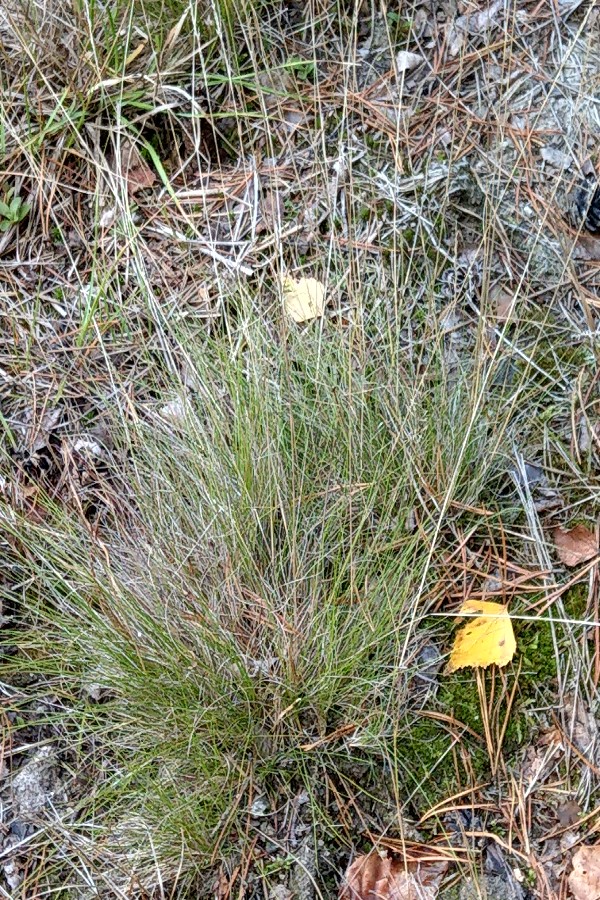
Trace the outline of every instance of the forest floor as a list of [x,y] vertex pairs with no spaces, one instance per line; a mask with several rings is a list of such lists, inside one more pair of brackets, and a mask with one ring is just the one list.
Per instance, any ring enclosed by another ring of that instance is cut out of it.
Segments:
[[[600,824],[598,512],[600,508],[600,243],[595,193],[600,121],[600,12],[594,3],[563,0],[408,2],[120,0],[5,0],[0,9],[0,513],[3,739],[0,761],[0,896],[11,898],[189,898],[300,900],[335,897],[354,858],[373,849],[390,860],[443,859],[445,879],[424,897],[564,898],[575,850],[593,841]],[[516,654],[502,667],[447,669],[458,613],[466,599],[506,604],[516,634]],[[292,317],[284,279],[315,279],[324,289],[324,309]]]

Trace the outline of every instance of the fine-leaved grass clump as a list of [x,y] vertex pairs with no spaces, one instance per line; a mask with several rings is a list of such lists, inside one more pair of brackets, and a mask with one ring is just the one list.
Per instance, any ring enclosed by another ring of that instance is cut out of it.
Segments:
[[20,618],[34,624],[15,632],[14,671],[43,677],[66,708],[67,755],[75,772],[86,771],[92,792],[76,790],[78,814],[72,825],[73,854],[105,834],[90,866],[100,867],[136,855],[135,876],[150,883],[155,869],[173,874],[181,867],[191,878],[246,838],[252,799],[266,792],[274,808],[302,787],[332,828],[324,787],[327,779],[360,763],[380,773],[396,759],[393,791],[378,801],[391,829],[403,795],[418,791],[423,774],[403,758],[403,736],[410,731],[413,678],[425,637],[439,631],[433,619],[425,626],[441,543],[441,517],[453,500],[475,507],[504,465],[494,447],[503,434],[491,411],[474,422],[466,377],[444,378],[443,367],[419,375],[408,356],[399,357],[379,312],[369,326],[380,338],[356,346],[352,331],[314,323],[305,328],[260,320],[241,294],[236,327],[227,335],[201,338],[176,329],[171,336],[186,367],[186,386],[163,374],[154,385],[155,400],[134,409],[120,400],[111,414],[115,446],[100,482],[93,524],[79,511],[47,502],[40,521],[3,517],[16,560],[31,573],[20,601]]

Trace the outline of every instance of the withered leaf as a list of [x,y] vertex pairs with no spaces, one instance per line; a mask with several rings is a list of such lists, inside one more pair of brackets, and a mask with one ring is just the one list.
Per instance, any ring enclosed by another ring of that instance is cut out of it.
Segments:
[[576,801],[571,799],[558,806],[556,811],[559,823],[561,827],[569,827],[577,822],[581,813],[581,809]]
[[582,846],[575,854],[573,858],[573,869],[568,879],[570,889],[576,900],[597,900],[600,896],[600,844],[590,846]]
[[448,862],[444,859],[405,863],[401,860],[391,857],[381,857],[375,852],[357,857],[346,871],[340,895],[340,900],[432,900],[436,897],[443,877],[448,867]]
[[490,290],[489,294],[496,317],[499,322],[505,322],[509,318],[515,294],[502,285],[498,284],[493,286]]
[[583,525],[578,525],[568,531],[559,526],[554,529],[553,536],[557,554],[560,560],[568,567],[575,566],[592,558],[598,553],[598,544],[595,534]]
[[572,255],[574,259],[578,259],[594,261],[600,260],[600,237],[590,234],[579,234],[576,239],[572,251]]
[[134,144],[129,140],[125,138],[121,142],[120,152],[121,160],[121,170],[127,184],[128,193],[132,195],[145,188],[150,187],[156,182],[156,175],[143,158]]
[[284,305],[287,313],[296,323],[303,323],[323,316],[325,308],[325,290],[323,284],[316,279],[303,277],[297,280],[287,274],[283,279]]

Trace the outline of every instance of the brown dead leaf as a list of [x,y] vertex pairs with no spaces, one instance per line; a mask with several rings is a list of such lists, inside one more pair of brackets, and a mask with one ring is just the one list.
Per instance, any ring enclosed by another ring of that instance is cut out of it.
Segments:
[[578,804],[573,798],[558,806],[556,811],[559,825],[564,828],[576,824],[581,813],[581,810]]
[[133,143],[127,139],[121,140],[121,171],[127,183],[128,194],[132,195],[145,188],[150,187],[156,182],[156,176],[152,170],[145,161]]
[[600,238],[590,234],[582,234],[577,235],[571,256],[575,259],[594,261],[600,260]]
[[[564,693],[563,704],[565,719],[569,724],[568,738],[586,757],[592,752],[595,757],[594,749],[597,743],[598,731],[598,724],[594,713],[583,700],[580,696],[570,693]],[[595,758],[589,761],[596,762]]]
[[496,315],[498,322],[505,322],[509,317],[513,303],[514,297],[514,292],[510,292],[504,285],[499,284],[494,286],[490,289],[490,296]]
[[262,221],[259,225],[264,225],[268,230],[272,232],[281,227],[284,217],[285,210],[283,196],[275,189],[266,189],[261,205]]
[[573,567],[594,557],[598,552],[598,544],[595,534],[583,525],[578,525],[568,531],[559,526],[554,529],[553,536],[558,557],[567,567]]
[[288,108],[284,113],[283,118],[287,126],[288,131],[292,133],[298,128],[301,123],[305,121],[306,117],[300,108]]
[[598,900],[600,896],[600,844],[590,846],[582,846],[575,854],[573,858],[573,869],[568,879],[570,889],[576,900]]
[[551,732],[545,734],[536,746],[531,745],[527,748],[521,768],[521,774],[522,782],[528,794],[533,790],[534,786],[544,784],[564,754],[564,750],[560,734],[553,728]]
[[443,877],[449,864],[445,859],[403,863],[400,859],[379,856],[375,851],[359,857],[347,868],[340,895],[340,900],[432,900],[436,897]]
[[263,97],[262,97],[266,110],[270,113],[280,107],[282,103],[288,99],[294,88],[294,84],[292,76],[290,72],[286,70],[271,69],[263,72],[258,77],[258,81]]

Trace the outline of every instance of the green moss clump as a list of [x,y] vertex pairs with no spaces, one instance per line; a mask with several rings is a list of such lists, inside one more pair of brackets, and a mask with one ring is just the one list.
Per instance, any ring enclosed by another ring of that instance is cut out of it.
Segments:
[[581,620],[586,617],[588,601],[588,588],[587,583],[583,582],[575,585],[566,592],[563,598],[563,602],[566,614],[570,618],[576,620]]
[[[582,369],[596,364],[589,346],[584,343],[574,344],[564,340],[564,324],[555,315],[548,312],[546,308],[528,307],[526,311],[526,320],[523,321],[519,336],[519,345],[536,367],[523,359],[515,361],[517,371],[531,380],[532,384],[539,386],[545,375],[552,382],[575,378]],[[568,404],[569,398],[565,397]]]
[[396,46],[400,46],[400,42],[405,42],[410,38],[412,29],[412,19],[404,18],[396,11],[390,10],[387,14],[388,27],[392,33],[392,38]]
[[[454,737],[439,721],[423,718],[412,723],[409,732],[403,739],[402,747],[400,780],[404,782],[406,793],[412,797],[417,814],[421,815],[437,802],[454,793],[458,788],[456,784],[469,785],[473,774],[476,781],[489,775],[489,760],[483,743],[479,744],[468,734],[463,738],[468,743],[469,773],[461,763],[462,755],[452,748]],[[477,688],[471,684],[470,693],[478,709]],[[465,692],[465,701],[469,693],[468,685]]]
[[546,346],[541,345],[538,353],[534,355],[534,363],[552,378],[557,379],[564,377],[565,373],[573,375],[592,362],[589,349],[585,345],[574,346],[563,343],[554,342]]
[[539,690],[555,680],[557,675],[555,651],[551,623],[541,617],[533,622],[514,622],[518,650],[522,655],[522,666],[519,678],[518,694],[524,700],[533,699],[537,702],[540,698]]
[[[489,758],[485,744],[479,695],[475,673],[470,670],[462,670],[442,677],[436,700],[436,710],[455,719],[457,732],[462,724],[482,738],[478,743],[467,731],[462,738],[468,745],[470,770],[460,773],[461,754],[450,751],[451,736],[436,721],[424,721],[413,726],[405,747],[407,774],[413,781],[413,790],[420,785],[415,803],[430,804],[469,784],[469,778],[484,781],[491,777]],[[550,622],[540,619],[533,622],[514,622],[518,655],[502,676],[498,671],[485,673],[487,696],[492,696],[491,685],[494,678],[494,695],[500,704],[490,711],[492,732],[496,733],[503,728],[508,699],[514,687],[514,679],[518,678],[514,700],[504,732],[503,753],[508,760],[522,747],[531,741],[540,724],[529,711],[545,703],[553,692],[557,675],[554,639]],[[572,601],[582,608],[579,596]],[[506,691],[502,684],[502,677],[506,677]]]
[[518,651],[521,655],[521,666],[513,709],[507,726],[504,747],[505,754],[511,755],[522,746],[530,742],[539,725],[528,710],[543,705],[554,692],[557,674],[554,640],[551,623],[543,619],[539,619],[534,622],[514,622]]
[[445,677],[438,696],[438,702],[444,712],[451,715],[457,722],[470,728],[478,734],[482,734],[481,714],[479,697],[477,689],[475,673],[471,670],[461,670]]

